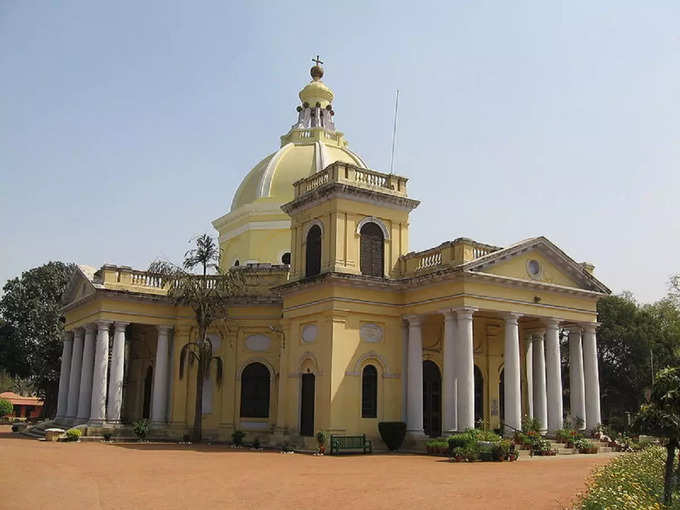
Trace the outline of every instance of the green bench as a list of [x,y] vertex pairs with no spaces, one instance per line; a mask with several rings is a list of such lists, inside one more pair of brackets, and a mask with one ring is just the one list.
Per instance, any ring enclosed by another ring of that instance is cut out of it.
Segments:
[[356,452],[361,451],[365,454],[368,453],[372,453],[372,442],[366,439],[365,434],[355,436],[350,436],[330,435],[330,453],[331,455],[340,453],[342,451],[352,451]]

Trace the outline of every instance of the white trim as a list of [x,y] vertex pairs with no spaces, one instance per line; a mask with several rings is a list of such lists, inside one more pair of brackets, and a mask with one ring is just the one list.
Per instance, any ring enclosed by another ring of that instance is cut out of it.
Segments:
[[289,143],[279,149],[270,160],[265,170],[261,176],[258,188],[257,198],[269,197],[271,194],[271,183],[276,169],[281,158],[295,144]]
[[252,230],[288,230],[291,228],[291,224],[290,220],[282,220],[280,221],[249,222],[231,231],[220,234],[219,239],[219,243],[225,242],[245,232]]
[[321,233],[322,237],[324,234],[324,225],[322,221],[318,219],[314,219],[307,223],[304,228],[303,233],[303,244],[306,243],[306,240],[310,229],[315,225],[319,226]]
[[383,232],[384,240],[389,240],[390,238],[389,232],[382,220],[373,216],[369,216],[371,217],[366,217],[361,220],[357,225],[356,234],[360,235],[361,228],[368,223],[375,223],[381,230]]

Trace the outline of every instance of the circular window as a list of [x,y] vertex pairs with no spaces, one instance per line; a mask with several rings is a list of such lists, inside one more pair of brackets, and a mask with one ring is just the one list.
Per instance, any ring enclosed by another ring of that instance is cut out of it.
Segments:
[[541,274],[541,267],[540,263],[536,260],[531,259],[527,263],[527,271],[530,277],[535,278],[539,278]]
[[291,253],[289,252],[287,252],[282,255],[281,260],[282,264],[289,265],[290,265],[291,259]]

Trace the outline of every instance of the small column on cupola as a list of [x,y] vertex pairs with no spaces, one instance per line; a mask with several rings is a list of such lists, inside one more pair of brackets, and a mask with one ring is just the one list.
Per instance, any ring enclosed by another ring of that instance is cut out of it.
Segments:
[[331,103],[334,96],[333,92],[321,81],[325,70],[319,65],[323,63],[318,57],[312,61],[316,64],[311,68],[310,72],[312,80],[299,94],[302,105],[297,107],[298,117],[298,122],[291,127],[294,129],[322,128],[328,131],[335,131],[333,119],[334,113]]

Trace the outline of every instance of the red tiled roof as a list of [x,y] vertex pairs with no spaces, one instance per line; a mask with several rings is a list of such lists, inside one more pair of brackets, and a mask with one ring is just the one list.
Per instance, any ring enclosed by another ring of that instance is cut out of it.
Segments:
[[0,398],[10,401],[14,405],[26,405],[41,406],[43,405],[43,401],[37,397],[24,397],[12,392],[4,392],[0,394]]

